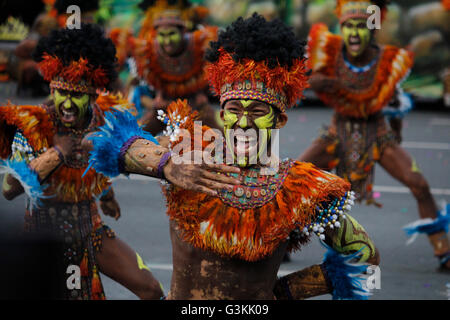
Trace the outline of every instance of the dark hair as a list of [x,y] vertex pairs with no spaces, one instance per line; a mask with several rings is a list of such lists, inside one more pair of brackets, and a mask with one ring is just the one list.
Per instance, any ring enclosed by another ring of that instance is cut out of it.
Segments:
[[60,14],[64,14],[67,12],[67,8],[72,5],[76,5],[79,6],[82,13],[84,12],[95,11],[99,9],[99,0],[56,0],[54,6],[58,13]]
[[294,59],[303,58],[306,42],[297,40],[292,29],[278,19],[270,21],[266,21],[264,17],[255,12],[250,18],[244,19],[241,16],[223,31],[219,32],[218,41],[211,42],[206,54],[206,59],[210,62],[216,62],[219,58],[219,49],[222,48],[232,54],[234,60],[237,62],[244,58],[248,58],[258,62],[267,59],[269,68],[273,68],[278,65],[291,67],[293,63]]
[[65,28],[52,31],[48,37],[44,37],[40,39],[33,53],[34,60],[38,62],[42,61],[44,53],[58,57],[65,67],[73,61],[77,61],[82,57],[88,60],[90,65],[95,68],[102,67],[111,83],[117,78],[116,63],[116,50],[112,40],[106,37],[102,28],[95,24],[81,24],[81,29],[69,29]]
[[[188,8],[192,5],[191,4],[188,0],[167,0],[167,3],[172,6],[181,4],[182,9],[183,8]],[[138,5],[141,10],[146,11],[149,7],[154,6],[157,0],[144,0]]]

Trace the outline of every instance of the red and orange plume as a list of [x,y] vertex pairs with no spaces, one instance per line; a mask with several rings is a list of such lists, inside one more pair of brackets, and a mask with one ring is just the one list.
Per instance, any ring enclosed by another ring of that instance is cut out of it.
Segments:
[[[250,89],[255,95],[255,100],[261,100],[277,107],[282,111],[295,105],[303,96],[303,90],[308,87],[308,79],[304,58],[295,59],[290,67],[278,65],[270,69],[266,61],[257,62],[249,58],[245,58],[238,62],[234,60],[231,54],[222,48],[219,48],[220,55],[217,61],[213,63],[208,63],[206,67],[208,79],[216,95],[220,96],[225,94],[227,89],[236,90],[246,90]],[[271,96],[263,99],[259,97],[265,93]],[[249,95],[248,99],[254,98]],[[272,99],[272,102],[269,101],[265,99]],[[263,84],[263,87],[257,83]]]
[[65,67],[59,58],[48,54],[43,54],[43,60],[38,63],[38,66],[43,76],[45,81],[51,81],[58,77],[68,82],[75,84],[84,80],[91,84],[94,88],[104,88],[108,83],[110,81],[105,71],[102,67],[93,68],[87,60],[81,57],[78,61],[73,61]]

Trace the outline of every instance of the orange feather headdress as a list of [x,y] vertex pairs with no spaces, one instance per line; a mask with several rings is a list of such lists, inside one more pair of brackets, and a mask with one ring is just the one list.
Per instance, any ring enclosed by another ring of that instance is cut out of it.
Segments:
[[348,19],[355,18],[361,18],[365,19],[373,14],[367,11],[368,7],[372,5],[377,5],[381,10],[381,21],[383,21],[387,11],[386,4],[389,2],[385,0],[337,0],[336,4],[336,8],[335,12],[339,19],[340,23],[341,23]]
[[308,87],[305,63],[305,59],[296,59],[291,67],[277,65],[275,68],[270,68],[265,60],[257,62],[251,59],[243,59],[239,61],[234,60],[231,53],[222,48],[219,49],[220,54],[219,59],[213,63],[209,63],[206,67],[208,79],[214,91],[220,98],[222,103],[230,99],[250,99],[259,100],[273,105],[283,112],[288,108],[293,106],[297,101],[303,97],[303,90]]
[[88,93],[95,93],[96,88],[103,88],[108,84],[110,80],[101,66],[96,68],[89,64],[88,60],[80,57],[78,61],[73,61],[65,67],[62,62],[58,57],[45,54],[44,53],[43,60],[38,63],[38,66],[45,80],[51,82],[49,87]]
[[204,20],[209,14],[209,10],[205,7],[201,6],[190,6],[186,1],[180,0],[176,1],[174,4],[170,4],[168,0],[157,0],[146,9],[145,15],[140,33],[140,37],[145,37],[146,34],[153,29],[165,25],[178,26],[183,27],[189,30],[193,29],[194,25],[200,21]]

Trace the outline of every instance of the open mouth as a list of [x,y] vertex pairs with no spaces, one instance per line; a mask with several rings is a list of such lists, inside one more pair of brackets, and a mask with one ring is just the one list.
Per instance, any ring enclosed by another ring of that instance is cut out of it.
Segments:
[[68,109],[62,108],[61,109],[61,121],[65,124],[72,124],[76,121],[77,113],[77,109],[72,107]]
[[361,47],[361,41],[359,37],[357,36],[350,36],[349,39],[349,49],[352,51],[359,51]]
[[246,156],[250,158],[252,156],[256,155],[257,153],[258,140],[256,136],[252,135],[239,134],[235,134],[234,137],[234,153],[239,157]]

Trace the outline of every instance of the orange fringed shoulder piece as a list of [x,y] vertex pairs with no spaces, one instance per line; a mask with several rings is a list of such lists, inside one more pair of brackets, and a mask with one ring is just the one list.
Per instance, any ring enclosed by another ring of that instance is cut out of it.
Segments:
[[[49,143],[55,132],[54,125],[46,111],[42,106],[32,106],[28,105],[20,106],[10,104],[6,106],[0,106],[0,123],[3,123],[21,130],[34,150],[39,150],[49,147]],[[2,130],[0,133],[0,157],[4,158],[8,157],[11,151],[11,141],[5,136],[9,133]]]
[[[183,235],[183,239],[195,247],[212,251],[223,256],[250,261],[257,261],[271,255],[281,243],[287,241],[289,234],[297,228],[301,230],[315,219],[316,206],[320,206],[323,201],[330,201],[335,197],[341,197],[350,189],[349,184],[340,178],[316,168],[311,164],[295,162],[283,184],[274,198],[262,206],[248,209],[243,209],[227,205],[219,198],[196,192],[188,191],[175,187],[165,190],[169,217],[176,222]],[[290,249],[298,249],[300,245],[309,240],[307,238],[290,242]]]
[[319,72],[326,75],[332,75],[336,57],[342,48],[342,37],[331,33],[326,25],[322,23],[312,25],[308,39],[308,58],[307,63],[309,68],[314,72]]

